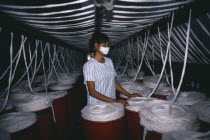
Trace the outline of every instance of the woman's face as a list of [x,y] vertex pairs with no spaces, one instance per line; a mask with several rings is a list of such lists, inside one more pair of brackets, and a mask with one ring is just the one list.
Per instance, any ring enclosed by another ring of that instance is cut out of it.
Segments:
[[104,42],[106,43],[101,43],[100,46],[104,47],[108,47],[108,41]]
[[100,49],[100,47],[102,47],[109,48],[108,43],[108,41],[104,42],[106,43],[100,43],[102,44],[95,43],[95,52],[96,52],[104,56],[105,54],[102,53]]

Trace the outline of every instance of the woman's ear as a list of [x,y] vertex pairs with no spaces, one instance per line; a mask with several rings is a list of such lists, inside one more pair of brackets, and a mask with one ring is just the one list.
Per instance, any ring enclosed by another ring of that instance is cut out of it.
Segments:
[[100,44],[96,43],[94,44],[94,48],[99,48],[100,46]]

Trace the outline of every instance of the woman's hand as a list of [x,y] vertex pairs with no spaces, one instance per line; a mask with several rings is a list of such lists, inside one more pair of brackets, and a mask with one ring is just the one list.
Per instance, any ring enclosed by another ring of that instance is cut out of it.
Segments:
[[124,105],[125,107],[129,105],[127,101],[121,100],[120,99],[115,101],[118,103],[120,103]]
[[131,94],[130,93],[129,98],[134,97],[141,97],[143,96],[137,93],[133,93],[135,94]]

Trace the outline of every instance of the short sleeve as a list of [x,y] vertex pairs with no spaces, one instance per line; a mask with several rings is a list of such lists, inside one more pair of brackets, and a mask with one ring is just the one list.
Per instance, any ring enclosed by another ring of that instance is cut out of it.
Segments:
[[115,70],[114,67],[113,63],[111,59],[109,59],[110,64],[113,72],[115,73],[115,78],[116,76],[117,75]]
[[95,73],[94,75],[95,71],[94,73],[94,68],[92,64],[90,63],[86,63],[83,67],[84,82],[85,83],[88,81],[95,81]]

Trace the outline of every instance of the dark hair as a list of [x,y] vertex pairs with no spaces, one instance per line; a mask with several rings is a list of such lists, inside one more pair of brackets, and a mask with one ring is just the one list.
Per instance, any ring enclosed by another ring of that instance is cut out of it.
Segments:
[[94,52],[94,44],[96,43],[101,44],[106,42],[109,41],[109,37],[103,33],[93,33],[92,37],[89,42],[90,50],[90,52]]

